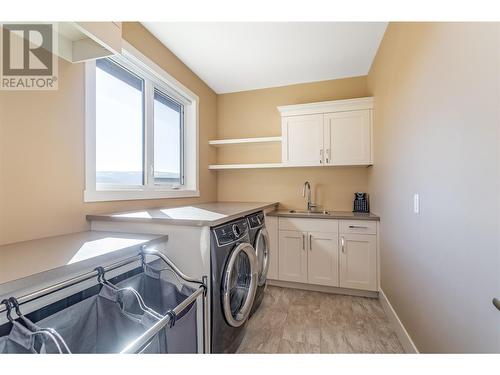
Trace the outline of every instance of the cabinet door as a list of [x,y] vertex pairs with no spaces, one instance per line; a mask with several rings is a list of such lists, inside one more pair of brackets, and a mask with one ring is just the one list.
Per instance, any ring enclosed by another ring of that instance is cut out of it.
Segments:
[[295,231],[283,231],[279,230],[279,280],[306,283],[307,281],[307,248],[306,233]]
[[308,282],[314,284],[332,286],[339,286],[338,263],[338,239],[337,235],[328,233],[314,232],[308,232]]
[[371,110],[357,110],[344,112],[330,113],[325,115],[325,157],[329,164],[336,165],[363,165],[372,163],[371,150],[371,140],[372,134],[371,127]]
[[340,286],[347,288],[377,291],[377,243],[375,235],[341,234],[340,237]]
[[323,114],[313,114],[315,115],[293,116],[283,118],[282,123],[282,163],[290,165],[322,165],[324,160],[323,149]]
[[269,237],[269,248],[270,254],[269,261],[269,265],[267,279],[278,280],[278,274],[279,276],[278,267],[279,256],[278,251],[278,217],[272,216],[266,216],[265,220],[268,233]]

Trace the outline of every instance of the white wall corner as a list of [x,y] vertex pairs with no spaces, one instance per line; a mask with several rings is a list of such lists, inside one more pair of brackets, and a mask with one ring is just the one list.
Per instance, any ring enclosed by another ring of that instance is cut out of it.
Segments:
[[385,294],[380,287],[379,294],[379,299],[384,310],[395,330],[398,338],[404,349],[406,354],[419,354],[419,352],[411,337],[396,313],[390,302]]

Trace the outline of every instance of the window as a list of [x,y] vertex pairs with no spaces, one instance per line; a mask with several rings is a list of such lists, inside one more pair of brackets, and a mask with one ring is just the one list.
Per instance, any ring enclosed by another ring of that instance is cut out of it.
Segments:
[[101,184],[143,185],[144,181],[143,170],[144,150],[143,146],[144,122],[144,80],[123,68],[109,59],[101,59],[96,61],[96,179],[96,183]]
[[122,55],[99,59],[86,63],[86,180],[85,201],[95,201],[199,196],[198,186],[197,113],[198,98],[148,59],[129,45]]
[[172,184],[181,185],[183,182],[182,150],[183,118],[183,106],[167,96],[160,91],[155,89],[154,96],[154,178],[155,184]]

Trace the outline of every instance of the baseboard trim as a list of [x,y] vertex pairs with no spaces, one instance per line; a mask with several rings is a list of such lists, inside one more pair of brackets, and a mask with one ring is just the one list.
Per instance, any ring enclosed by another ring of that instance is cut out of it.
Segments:
[[397,335],[406,353],[411,354],[419,354],[419,352],[411,337],[402,323],[391,304],[384,292],[380,288],[379,295],[379,299],[384,310],[390,321],[395,329]]
[[357,296],[373,298],[379,298],[379,293],[375,291],[366,291],[351,289],[336,287],[317,285],[284,281],[278,280],[271,280],[267,279],[267,285],[289,288],[321,292],[335,294],[339,294]]

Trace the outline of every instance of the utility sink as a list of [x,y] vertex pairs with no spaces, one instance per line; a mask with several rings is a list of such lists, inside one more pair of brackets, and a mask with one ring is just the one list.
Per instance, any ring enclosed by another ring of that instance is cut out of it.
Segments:
[[318,215],[323,215],[327,216],[330,215],[330,211],[322,210],[313,210],[309,211],[305,210],[289,210],[288,212],[292,214],[305,215],[303,214]]

